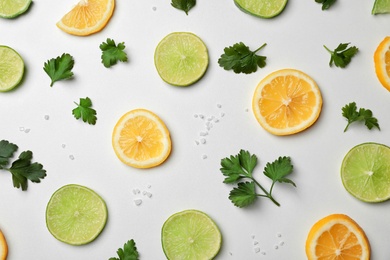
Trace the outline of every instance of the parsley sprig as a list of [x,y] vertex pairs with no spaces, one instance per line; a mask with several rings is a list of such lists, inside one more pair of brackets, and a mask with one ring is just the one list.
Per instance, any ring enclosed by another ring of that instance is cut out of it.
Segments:
[[[279,202],[276,201],[273,196],[273,191],[274,185],[278,182],[283,183],[288,183],[296,186],[294,182],[286,177],[288,175],[292,172],[293,168],[290,157],[280,157],[271,163],[267,163],[263,172],[265,176],[272,180],[271,188],[267,191],[253,176],[254,169],[257,164],[257,156],[249,153],[248,151],[240,150],[239,154],[225,158],[221,160],[221,166],[220,170],[223,174],[225,176],[224,183],[231,184],[238,183],[237,186],[232,189],[229,195],[229,198],[235,206],[242,208],[251,205],[259,197],[264,197],[270,199],[275,205],[280,206]],[[256,186],[260,189],[261,193],[256,192]]]
[[337,0],[315,0],[315,2],[322,4],[322,10],[326,10],[330,8],[336,1]]
[[23,191],[27,190],[28,186],[28,180],[35,183],[39,183],[46,175],[46,171],[40,163],[35,162],[33,163],[31,162],[33,154],[32,152],[28,150],[22,152],[19,156],[17,160],[13,161],[10,167],[8,166],[14,154],[18,149],[18,146],[6,140],[0,140],[0,170],[4,170],[10,172],[12,175],[13,186],[16,188],[22,188]]
[[196,0],[172,0],[171,5],[175,8],[183,11],[188,15],[189,10],[195,6],[196,4]]
[[109,38],[107,38],[106,42],[101,43],[99,47],[101,49],[102,53],[101,57],[103,65],[107,68],[108,68],[114,65],[119,61],[123,62],[127,62],[128,58],[127,59],[127,54],[124,50],[125,46],[124,42],[123,42],[116,44],[114,40]]
[[257,71],[258,67],[262,68],[266,66],[266,57],[255,54],[260,50],[266,46],[266,42],[260,47],[254,51],[251,51],[244,43],[240,42],[228,47],[224,48],[224,54],[221,55],[218,61],[219,65],[226,70],[232,70],[236,73],[242,73],[249,74]]
[[349,43],[340,43],[337,48],[332,51],[327,47],[324,44],[324,48],[330,53],[331,57],[329,64],[330,67],[334,64],[336,67],[345,68],[351,61],[353,57],[357,54],[358,50],[359,49],[355,46],[348,47]]
[[373,115],[372,111],[368,109],[362,108],[358,110],[357,106],[355,102],[351,102],[343,107],[342,110],[342,116],[346,118],[348,122],[346,128],[345,126],[344,132],[346,132],[351,123],[360,121],[364,121],[364,123],[370,131],[373,127],[376,127],[379,131],[380,129],[380,125],[379,127],[378,121]]
[[51,59],[44,63],[44,70],[50,78],[51,82],[50,86],[52,87],[55,82],[61,80],[72,78],[74,74],[73,74],[72,70],[74,66],[74,61],[73,57],[69,54],[65,53],[60,56]]
[[97,118],[96,114],[97,114],[96,110],[92,108],[92,102],[90,98],[86,97],[87,98],[80,98],[80,99],[79,103],[73,102],[78,106],[72,110],[72,113],[76,119],[81,119],[89,124],[94,125],[96,124]]
[[120,247],[117,251],[119,258],[113,257],[109,258],[109,260],[137,260],[139,259],[139,255],[137,250],[136,245],[133,239],[131,239],[125,243],[123,249],[121,248]]

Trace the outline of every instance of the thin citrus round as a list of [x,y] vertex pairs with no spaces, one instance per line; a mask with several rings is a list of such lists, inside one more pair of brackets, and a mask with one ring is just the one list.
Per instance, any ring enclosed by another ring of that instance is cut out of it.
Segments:
[[7,259],[8,251],[8,246],[4,235],[0,229],[0,260],[5,260]]
[[381,84],[389,91],[390,91],[390,36],[386,36],[381,42],[378,46],[374,54],[374,59],[375,71],[378,78]]
[[379,14],[383,14],[390,13],[390,0],[375,0],[372,10],[372,14],[374,15]]
[[309,260],[336,259],[370,260],[370,247],[369,242],[362,228],[352,219],[348,216],[343,214],[332,214],[323,218],[314,224],[309,232],[306,242],[306,254]]
[[96,239],[99,234],[101,233],[105,226],[108,214],[106,205],[103,199],[94,191],[89,188],[75,184],[70,184],[62,187],[56,191],[55,191],[47,205],[46,212],[46,224],[49,231],[56,239],[65,243],[73,245],[81,245],[89,243]]
[[171,150],[171,143],[170,134],[165,124],[157,115],[150,111],[145,109],[136,109],[128,112],[121,117],[114,128],[112,136],[112,144],[117,157],[124,163],[130,166],[138,168],[149,168],[160,165],[162,163],[168,158]]
[[70,10],[67,14],[63,16],[61,20],[57,22],[57,27],[63,31],[70,34],[75,35],[82,36],[86,36],[100,31],[106,26],[113,14],[115,5],[115,0],[80,0],[80,2]]
[[288,1],[289,0],[234,0],[235,3],[237,7],[246,13],[259,17],[264,18],[272,18],[280,14],[284,9]]
[[162,228],[162,244],[163,250],[167,258],[171,260],[177,259],[198,260],[202,260],[213,259],[219,252],[222,241],[222,237],[219,229],[213,220],[206,214],[197,210],[187,210],[173,214],[166,220]]
[[0,0],[0,17],[9,19],[11,18],[15,18],[20,15],[26,12],[31,4],[32,0]]
[[4,92],[9,91],[13,89],[20,84],[23,78],[24,72],[24,62],[21,56],[13,49],[7,46],[0,46],[0,92]]
[[193,33],[185,32],[174,32],[163,38],[156,47],[154,57],[155,66],[161,78],[169,84],[176,86],[188,86],[193,84],[203,77],[208,67],[209,59],[207,47],[201,39]]
[[390,199],[390,148],[386,145],[375,143],[363,143],[352,148],[344,157],[341,167],[341,176],[342,182],[346,190],[352,195],[360,200],[367,202],[381,202]]
[[288,135],[297,133],[302,131],[314,124],[320,114],[322,107],[322,98],[320,90],[314,80],[306,74],[298,70],[292,69],[283,69],[271,73],[260,81],[254,93],[252,103],[252,109],[257,120],[264,129],[273,134],[278,135]]

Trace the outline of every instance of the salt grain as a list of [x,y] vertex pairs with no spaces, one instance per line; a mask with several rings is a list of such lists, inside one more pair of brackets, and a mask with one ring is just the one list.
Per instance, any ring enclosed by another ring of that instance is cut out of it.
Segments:
[[45,120],[49,120],[49,115],[45,115],[44,118]]
[[207,159],[207,155],[202,155],[202,159]]
[[30,129],[25,129],[24,131],[25,133],[29,133],[30,131]]
[[260,252],[260,248],[259,247],[255,247],[254,249],[255,253],[259,253]]
[[200,139],[201,144],[206,144],[206,140],[207,139],[204,138]]
[[76,158],[72,155],[69,155],[69,157],[72,161],[73,160]]
[[142,200],[140,199],[135,199],[134,202],[136,206],[140,206],[142,204]]

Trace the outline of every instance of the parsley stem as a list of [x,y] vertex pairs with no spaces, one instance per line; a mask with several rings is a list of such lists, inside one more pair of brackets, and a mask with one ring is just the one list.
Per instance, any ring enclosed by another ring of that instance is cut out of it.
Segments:
[[324,45],[323,45],[326,50],[331,54],[334,52],[332,51]]
[[265,42],[264,44],[254,51],[253,53],[255,53],[267,45]]
[[274,181],[271,187],[271,192],[269,192],[263,188],[261,184],[258,182],[252,177],[249,178],[256,184],[264,193],[264,195],[257,194],[259,195],[257,196],[261,196],[269,198],[275,205],[280,206],[280,203],[279,203],[273,198],[271,194],[274,183]]

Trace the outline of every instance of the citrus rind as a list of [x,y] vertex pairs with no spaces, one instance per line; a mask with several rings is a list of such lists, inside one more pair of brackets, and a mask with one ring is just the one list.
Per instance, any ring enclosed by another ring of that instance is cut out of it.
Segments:
[[[12,0],[6,1],[2,0],[1,2],[0,0],[0,18],[4,18],[9,19],[15,18],[26,12],[32,2],[32,0]],[[12,2],[11,6],[8,5],[4,2]]]
[[390,68],[390,36],[386,36],[381,42],[378,46],[374,53],[374,58],[375,70],[377,77],[382,85],[389,91],[390,91],[390,74],[389,76]]
[[7,259],[8,251],[8,247],[7,242],[4,235],[0,229],[0,260],[5,260]]
[[[245,13],[258,17],[268,19],[272,18],[279,15],[285,8],[287,4],[288,0],[273,0],[275,1],[261,0],[254,1],[252,0],[234,0],[235,5],[242,11]],[[270,5],[274,5],[271,9]]]

